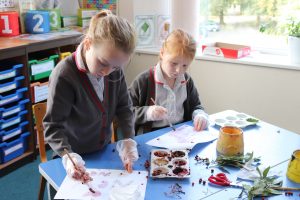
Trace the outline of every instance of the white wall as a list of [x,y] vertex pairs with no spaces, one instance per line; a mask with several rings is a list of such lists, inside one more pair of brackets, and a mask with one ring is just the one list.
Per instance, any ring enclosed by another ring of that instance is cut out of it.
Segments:
[[[216,62],[201,60],[197,60],[192,63],[189,71],[198,89],[202,103],[205,107],[207,112],[210,114],[229,109],[247,113],[259,118],[264,121],[268,122],[295,132],[300,133],[300,71],[284,69],[271,68],[256,66]],[[130,64],[125,70],[126,74],[127,83],[130,84],[137,74],[156,64],[158,56],[154,55],[136,53],[133,58]],[[133,0],[119,0],[119,14],[133,23]]]
[[[190,67],[189,71],[199,92],[202,103],[209,114],[219,112],[223,110],[232,109],[240,112],[244,112],[254,116],[262,120],[278,126],[295,132],[300,133],[300,87],[300,71],[295,70],[271,68],[255,66],[216,62],[201,60],[195,60]],[[125,70],[127,83],[130,84],[137,74],[156,64],[158,56],[146,54],[136,53],[133,58],[130,64]]]

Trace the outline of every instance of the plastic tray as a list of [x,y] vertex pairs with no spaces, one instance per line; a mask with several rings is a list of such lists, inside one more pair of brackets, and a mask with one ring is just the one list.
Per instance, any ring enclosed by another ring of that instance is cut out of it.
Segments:
[[[1,83],[0,84],[0,94],[6,92],[16,89],[20,86],[22,81],[24,78],[24,76],[17,76],[19,77],[15,77],[12,81]],[[3,82],[2,80],[1,82]]]
[[20,88],[15,91],[11,91],[7,93],[4,95],[0,95],[0,106],[3,106],[8,104],[19,100],[23,98],[24,97],[24,93],[29,89],[26,88]]
[[41,83],[39,82],[35,82],[37,83],[32,83],[30,86],[31,93],[32,99],[32,103],[36,103],[46,100],[48,97],[48,90],[49,92],[48,82]]
[[248,126],[255,125],[259,122],[259,120],[249,115],[244,113],[240,113],[232,110],[228,110],[221,112],[214,115],[214,117],[211,117],[210,120],[216,125],[221,127],[228,126],[232,126],[240,128],[244,128]]
[[25,99],[18,102],[19,103],[9,104],[10,105],[0,107],[0,118],[6,118],[14,114],[18,113],[23,110],[25,109],[25,104],[29,102],[29,99]]
[[21,134],[23,132],[25,132],[25,128],[26,126],[29,122],[28,121],[24,121],[20,123],[21,124],[16,125],[9,129],[8,130],[4,130],[0,131],[0,142],[3,142],[9,140],[9,139]]
[[30,80],[34,81],[49,77],[51,73],[54,68],[59,57],[58,55],[53,55],[48,58],[49,59],[37,60],[30,60],[28,63],[28,64],[30,71]]
[[15,140],[10,142],[6,142],[0,143],[0,162],[3,163],[7,162],[17,157],[22,155],[27,149],[28,145],[27,144],[27,137],[30,135],[29,132],[24,132],[19,138]]
[[26,110],[22,111],[21,111],[18,115],[8,119],[1,119],[0,122],[0,130],[3,130],[9,127],[19,123],[22,121],[24,121],[25,115],[29,112]]
[[[9,67],[3,66],[1,65],[0,77],[0,81],[3,80],[17,76],[21,74],[21,70],[23,66],[23,64],[18,64],[11,67]],[[6,70],[3,70],[4,69]]]
[[150,176],[153,178],[185,178],[190,177],[190,171],[188,155],[188,151],[186,150],[173,150],[159,149],[155,149],[151,151],[151,167]]

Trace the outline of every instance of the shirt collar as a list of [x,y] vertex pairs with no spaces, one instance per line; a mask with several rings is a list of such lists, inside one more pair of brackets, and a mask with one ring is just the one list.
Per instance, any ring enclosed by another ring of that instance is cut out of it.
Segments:
[[75,54],[75,59],[76,65],[78,69],[79,70],[86,73],[88,72],[86,65],[84,63],[81,52],[82,52],[83,44],[84,43],[80,43],[80,44],[77,48]]
[[[158,64],[154,67],[154,77],[155,83],[163,85],[166,85],[167,84],[165,78],[164,79],[160,63],[156,63]],[[182,85],[186,84],[187,81],[186,80],[184,74],[181,75],[176,78],[175,86],[176,85],[180,84]]]

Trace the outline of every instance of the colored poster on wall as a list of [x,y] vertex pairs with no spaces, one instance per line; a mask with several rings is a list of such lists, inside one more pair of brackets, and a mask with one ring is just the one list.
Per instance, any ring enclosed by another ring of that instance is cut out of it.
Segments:
[[117,0],[82,0],[82,8],[89,8],[106,9],[110,10],[115,14],[117,14]]
[[168,35],[170,33],[171,27],[171,17],[167,15],[161,15],[157,16],[157,32],[158,44],[159,46],[163,43],[165,39]]
[[14,7],[14,1],[12,0],[0,0],[0,9],[3,8],[10,8]]
[[150,47],[156,46],[155,45],[155,16],[153,15],[137,15],[135,18],[135,25],[137,36],[137,45],[145,47],[145,46]]

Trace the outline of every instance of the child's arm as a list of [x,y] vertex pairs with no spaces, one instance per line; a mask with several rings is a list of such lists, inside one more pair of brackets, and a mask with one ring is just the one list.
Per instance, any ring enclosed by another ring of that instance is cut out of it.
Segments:
[[122,79],[120,81],[120,88],[119,93],[117,97],[118,101],[116,111],[116,117],[118,118],[118,122],[123,134],[124,138],[133,138],[135,134],[134,131],[134,114],[132,108],[132,103],[128,93],[127,86],[126,82],[125,81],[124,74],[121,74]]
[[129,88],[129,94],[131,98],[134,110],[135,118],[135,123],[139,125],[144,124],[147,122],[148,122],[146,113],[149,107],[149,106],[146,105],[146,101],[148,90],[148,78],[146,73],[144,73],[140,75],[134,80]]
[[66,136],[67,129],[65,128],[64,123],[70,114],[71,108],[71,103],[74,98],[73,89],[66,80],[61,77],[53,71],[53,75],[50,77],[49,86],[49,91],[47,103],[47,111],[43,121],[43,124],[45,128],[45,139],[51,147],[58,155],[62,156],[64,153],[64,149],[66,149],[70,152],[72,152],[71,146],[68,142],[68,138]]
[[196,112],[204,112],[204,109],[201,103],[197,89],[195,86],[193,81],[191,77],[189,77],[189,80],[187,85],[188,89],[188,102],[190,106],[191,115],[193,115],[194,111],[199,110]]

